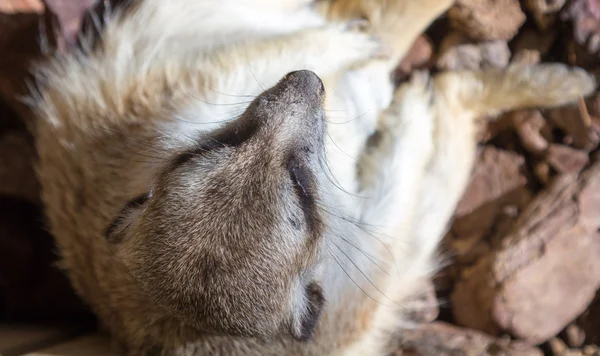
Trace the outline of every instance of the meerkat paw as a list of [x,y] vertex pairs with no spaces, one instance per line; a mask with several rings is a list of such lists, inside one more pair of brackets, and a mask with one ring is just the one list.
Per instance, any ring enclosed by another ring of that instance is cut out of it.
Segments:
[[366,62],[375,59],[383,59],[389,57],[389,50],[385,47],[380,39],[369,32],[368,22],[362,20],[353,20],[346,23],[331,25],[315,31],[315,40],[322,44],[323,51],[322,59],[336,62],[345,67]]
[[526,96],[532,98],[532,105],[553,106],[558,106],[567,104],[581,97],[586,96],[592,92],[596,87],[596,81],[594,77],[581,68],[575,67],[570,67],[564,64],[555,63],[530,66],[516,66],[510,67],[507,71],[509,78],[504,80],[514,80],[516,90]]
[[540,107],[549,108],[569,104],[592,93],[596,89],[597,83],[593,76],[582,69],[561,64],[550,63],[545,64],[522,66],[515,65],[505,69],[493,69],[476,72],[448,72],[440,74],[435,80],[437,91],[442,92],[449,99],[447,104],[460,110],[470,110],[476,115],[485,115],[496,114],[504,111],[532,107]]
[[[430,160],[434,151],[434,131],[436,119],[434,107],[432,105],[432,89],[430,77],[427,72],[415,72],[409,82],[404,84],[396,90],[394,98],[389,107],[379,117],[376,135],[378,142],[367,150],[360,161],[361,185],[364,189],[374,188],[385,193],[379,202],[389,208],[379,207],[371,211],[377,211],[380,216],[372,216],[366,220],[370,221],[385,220],[387,215],[383,210],[390,210],[388,224],[399,219],[398,210],[415,205],[413,200],[420,188],[420,183],[427,164]],[[408,219],[409,214],[404,214],[402,219]],[[400,222],[401,226],[407,222]]]
[[409,122],[431,117],[433,88],[431,75],[426,71],[417,71],[413,73],[409,82],[399,87],[395,92],[393,101],[385,114],[380,117],[380,125],[390,132],[400,134]]

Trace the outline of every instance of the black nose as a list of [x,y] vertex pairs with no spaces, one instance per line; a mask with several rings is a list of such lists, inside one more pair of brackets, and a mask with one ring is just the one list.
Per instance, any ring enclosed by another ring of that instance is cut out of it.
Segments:
[[283,79],[283,81],[289,81],[293,82],[294,86],[303,91],[316,93],[320,95],[324,94],[325,90],[324,84],[319,76],[312,71],[308,70],[298,70],[288,73]]

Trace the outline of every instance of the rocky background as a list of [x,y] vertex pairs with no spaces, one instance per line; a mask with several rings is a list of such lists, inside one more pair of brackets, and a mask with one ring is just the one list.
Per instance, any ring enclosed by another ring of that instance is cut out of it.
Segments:
[[[571,107],[549,110],[526,110],[509,113],[483,123],[480,129],[478,162],[442,248],[447,264],[437,275],[411,315],[414,320],[426,323],[399,336],[399,355],[600,355],[600,156],[600,93]],[[27,89],[27,69],[31,62],[54,51],[64,51],[74,44],[80,27],[89,25],[83,13],[94,6],[109,7],[109,0],[0,0],[0,321],[51,320],[68,318],[91,319],[86,309],[71,292],[65,279],[54,266],[55,252],[51,237],[44,231],[36,179],[33,170],[35,154],[31,132],[31,118],[21,98]],[[542,61],[558,61],[581,66],[600,77],[600,0],[457,0],[451,10],[416,41],[408,56],[399,66],[395,77],[401,83],[414,69],[447,70],[504,67],[514,63],[534,63]]]

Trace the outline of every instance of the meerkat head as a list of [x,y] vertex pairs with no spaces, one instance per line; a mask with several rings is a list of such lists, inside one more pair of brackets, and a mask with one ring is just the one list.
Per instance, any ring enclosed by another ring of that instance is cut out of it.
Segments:
[[166,312],[207,333],[264,338],[287,334],[298,340],[310,339],[324,303],[323,293],[315,275],[319,259],[319,247],[326,224],[318,206],[320,186],[324,182],[322,164],[324,149],[324,86],[319,77],[310,71],[297,71],[288,74],[275,85],[258,96],[239,119],[199,138],[196,145],[174,156],[157,177],[151,192],[129,203],[106,232],[116,256],[127,268],[145,294]]

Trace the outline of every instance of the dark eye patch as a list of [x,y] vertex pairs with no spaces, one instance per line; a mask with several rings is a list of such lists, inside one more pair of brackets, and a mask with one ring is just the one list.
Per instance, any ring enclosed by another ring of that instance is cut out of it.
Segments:
[[294,188],[295,192],[299,199],[305,219],[310,229],[312,230],[316,229],[318,222],[316,215],[316,202],[314,198],[314,194],[312,192],[313,182],[309,172],[296,157],[292,156],[289,160],[287,165],[287,169]]
[[251,119],[241,118],[209,135],[200,139],[198,144],[192,148],[178,155],[172,163],[171,170],[172,170],[185,163],[195,157],[201,157],[212,151],[225,147],[237,147],[248,141],[258,130],[259,126],[257,120]]

